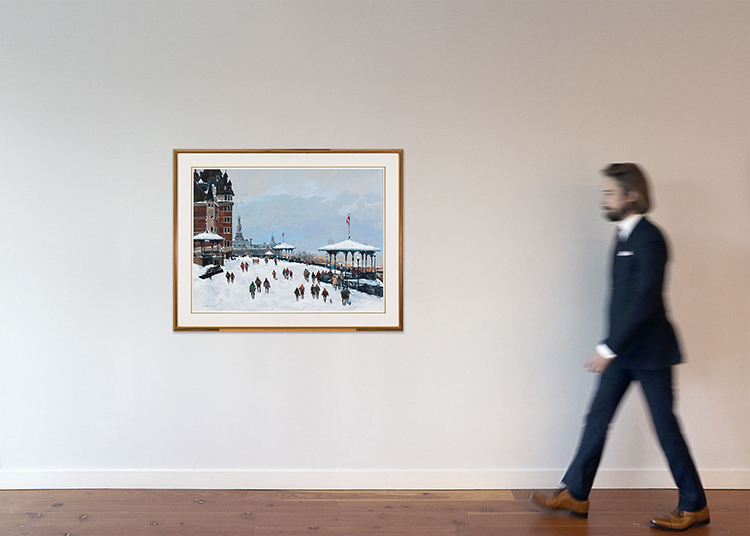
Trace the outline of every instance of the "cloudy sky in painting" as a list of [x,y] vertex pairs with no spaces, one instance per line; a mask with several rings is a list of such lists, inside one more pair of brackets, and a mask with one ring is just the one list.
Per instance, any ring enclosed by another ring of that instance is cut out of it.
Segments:
[[351,239],[383,249],[383,201],[384,169],[334,168],[285,168],[263,169],[226,169],[235,193],[233,235],[236,231],[238,214],[242,219],[242,231],[245,238],[257,243],[269,242],[272,235],[278,243],[284,241],[296,247],[296,252],[304,251],[319,254],[318,247],[348,239],[347,215],[351,214]]

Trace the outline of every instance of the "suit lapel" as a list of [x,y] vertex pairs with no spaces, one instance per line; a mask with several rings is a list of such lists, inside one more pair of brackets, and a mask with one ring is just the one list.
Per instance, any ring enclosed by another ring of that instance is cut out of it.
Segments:
[[626,242],[631,242],[635,233],[636,235],[643,226],[644,226],[644,222],[646,221],[646,216],[643,216],[637,223],[632,230]]

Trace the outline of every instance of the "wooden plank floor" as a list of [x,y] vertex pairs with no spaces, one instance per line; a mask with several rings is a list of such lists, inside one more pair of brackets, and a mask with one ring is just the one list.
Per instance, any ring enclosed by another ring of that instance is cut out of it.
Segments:
[[[263,491],[149,490],[47,490],[43,491],[0,491],[0,536],[141,536],[183,535],[188,536],[282,536],[367,535],[431,536],[438,535],[483,536],[628,536],[667,534],[648,527],[652,515],[669,513],[675,505],[677,496],[674,490],[595,490],[591,497],[592,505],[588,520],[573,519],[564,515],[541,513],[527,499],[530,490],[461,491]],[[750,536],[750,490],[708,490],[712,521],[710,526],[690,529],[692,536],[721,535]]]

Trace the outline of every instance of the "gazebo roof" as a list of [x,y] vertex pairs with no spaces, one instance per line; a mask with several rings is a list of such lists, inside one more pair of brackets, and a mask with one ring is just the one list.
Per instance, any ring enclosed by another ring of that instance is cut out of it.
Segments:
[[296,247],[284,242],[275,246],[274,245],[274,249],[283,250],[289,250],[296,249]]
[[347,240],[334,244],[325,246],[318,248],[319,251],[334,252],[371,252],[380,251],[380,248],[356,242],[348,238]]
[[224,240],[224,237],[216,234],[209,231],[204,231],[204,232],[194,236],[192,240],[211,241],[219,241]]

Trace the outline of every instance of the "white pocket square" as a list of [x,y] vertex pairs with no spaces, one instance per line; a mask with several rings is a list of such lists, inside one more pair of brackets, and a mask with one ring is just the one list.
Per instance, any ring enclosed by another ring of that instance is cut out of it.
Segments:
[[617,254],[617,256],[633,256],[633,251],[619,251]]

